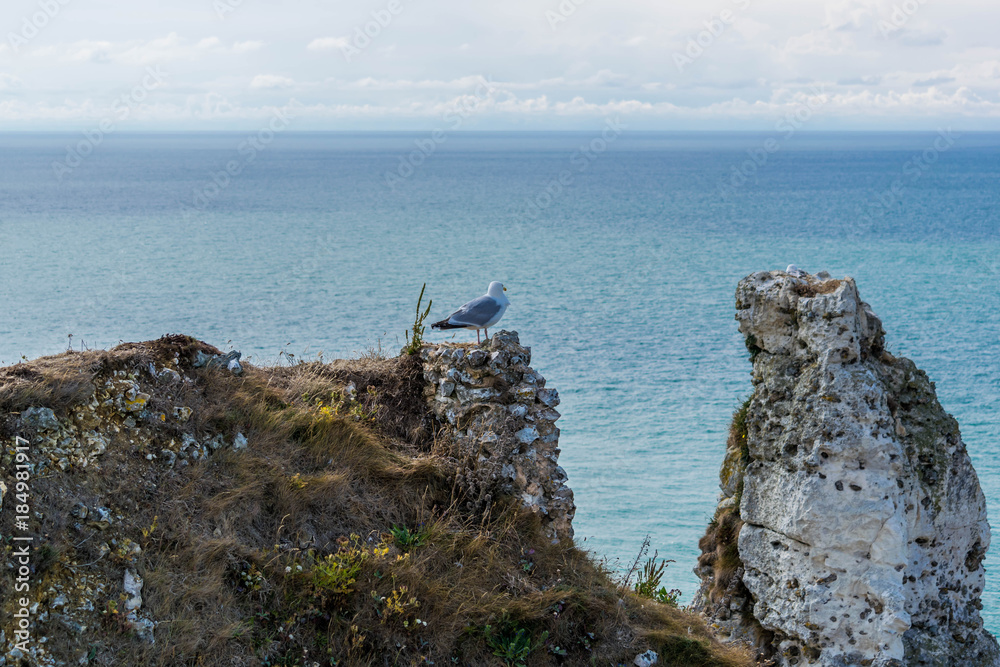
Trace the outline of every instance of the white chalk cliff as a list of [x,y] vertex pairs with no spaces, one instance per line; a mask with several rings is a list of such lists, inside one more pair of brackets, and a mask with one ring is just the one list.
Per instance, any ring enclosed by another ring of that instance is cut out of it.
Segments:
[[[854,280],[761,271],[740,281],[736,296],[737,319],[752,357],[754,392],[745,413],[741,435],[731,439],[722,473],[723,496],[698,572],[704,581],[697,603],[719,630],[734,638],[753,639],[777,665],[862,666],[1000,666],[997,641],[984,630],[980,614],[984,577],[983,559],[990,542],[985,500],[956,422],[938,403],[932,381],[908,359],[894,357],[885,350],[882,323],[860,297]],[[739,562],[727,569],[722,563],[726,536],[711,533],[729,525]]]

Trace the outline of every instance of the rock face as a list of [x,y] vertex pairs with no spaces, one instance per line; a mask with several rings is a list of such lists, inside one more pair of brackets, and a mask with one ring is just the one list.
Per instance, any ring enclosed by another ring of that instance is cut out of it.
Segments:
[[984,577],[982,562],[990,541],[984,497],[955,421],[938,403],[932,381],[909,360],[885,352],[883,325],[859,295],[853,279],[836,280],[763,271],[743,279],[736,292],[737,318],[752,358],[754,392],[745,413],[745,444],[731,444],[723,470],[721,513],[738,511],[738,576],[723,604],[710,604],[720,598],[709,567],[699,568],[703,581],[700,603],[709,618],[738,637],[754,636],[779,665],[865,666],[1000,665],[997,641],[984,630],[980,614]]
[[463,472],[458,476],[468,502],[474,505],[492,503],[495,493],[510,494],[520,498],[523,505],[542,515],[544,529],[554,542],[573,537],[572,520],[575,510],[572,491],[565,484],[568,475],[558,464],[558,429],[554,423],[561,415],[554,409],[559,403],[558,391],[545,387],[545,379],[530,367],[530,348],[520,346],[517,333],[501,331],[481,346],[427,345],[420,351],[427,385],[425,395],[439,426],[434,445],[435,452],[455,459]]
[[[182,523],[170,523],[175,491],[211,476],[211,493],[241,491],[261,483],[244,484],[243,471],[266,467],[275,474],[267,488],[286,490],[298,513],[316,512],[292,533],[276,508],[272,530],[294,534],[273,548],[300,555],[309,568],[314,550],[342,555],[353,531],[341,516],[367,514],[369,525],[384,518],[383,502],[416,504],[390,495],[418,485],[430,508],[457,498],[483,513],[506,494],[538,514],[547,536],[554,541],[572,539],[573,496],[558,465],[558,395],[530,365],[530,350],[520,345],[516,334],[501,332],[482,346],[433,345],[424,347],[421,356],[266,368],[238,365],[239,353],[221,354],[216,348],[183,335],[142,343],[127,343],[110,351],[72,352],[0,370],[0,538],[0,562],[11,564],[0,573],[0,667],[104,663],[112,657],[92,659],[90,638],[99,636],[101,651],[113,656],[112,642],[140,643],[149,651],[172,641],[159,622],[173,623],[172,593],[190,595],[187,585],[165,585],[175,568],[161,549],[176,549],[174,541],[159,539],[165,532],[227,560],[250,558],[253,531],[239,532],[248,523],[235,503],[194,521],[185,509]],[[213,585],[192,586],[212,597],[259,590],[267,566],[242,560],[243,569],[201,567]],[[30,473],[30,528],[13,528],[21,468]],[[34,543],[28,553],[10,536],[29,530]],[[30,592],[14,591],[15,577],[30,574]],[[202,605],[209,617],[218,614],[215,602]],[[166,662],[179,665],[187,660],[172,656]],[[274,560],[269,533],[267,562]],[[259,465],[270,455],[276,467]],[[330,452],[314,459],[304,452]],[[190,496],[209,502],[200,491]]]

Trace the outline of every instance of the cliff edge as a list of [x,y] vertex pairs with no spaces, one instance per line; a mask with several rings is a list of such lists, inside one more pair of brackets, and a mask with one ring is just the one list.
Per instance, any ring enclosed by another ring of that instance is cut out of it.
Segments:
[[482,348],[427,346],[419,353],[424,363],[425,393],[439,427],[433,451],[456,461],[465,472],[457,478],[467,491],[467,507],[484,509],[493,500],[493,488],[520,499],[523,507],[539,515],[545,533],[553,543],[573,540],[572,519],[575,513],[572,490],[566,485],[567,475],[558,464],[559,429],[554,425],[561,415],[555,410],[560,401],[558,390],[545,387],[546,379],[530,367],[531,349],[521,346],[516,334],[500,331]]
[[985,500],[955,420],[938,403],[932,381],[911,361],[886,352],[882,323],[859,295],[854,280],[780,272],[757,272],[738,283],[735,314],[753,362],[753,395],[735,417],[721,474],[722,497],[715,518],[701,543],[703,553],[696,571],[703,580],[697,603],[722,635],[754,642],[778,665],[947,666],[1000,664],[997,641],[984,630],[980,614],[984,577],[983,558],[991,542]]
[[171,336],[103,351],[69,352],[0,369],[0,556],[0,666],[115,665],[476,665],[635,664],[636,657],[658,655],[661,664],[739,667],[750,663],[745,653],[718,643],[699,616],[632,593],[572,543],[573,498],[558,462],[558,395],[530,365],[530,353],[514,333],[500,332],[482,345],[425,345],[418,354],[260,367],[187,336]]

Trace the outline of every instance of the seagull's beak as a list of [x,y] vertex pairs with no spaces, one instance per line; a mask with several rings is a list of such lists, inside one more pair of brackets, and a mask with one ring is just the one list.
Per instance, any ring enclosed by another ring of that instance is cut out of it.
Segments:
[[503,287],[503,291],[506,292],[507,290],[507,288],[505,287]]

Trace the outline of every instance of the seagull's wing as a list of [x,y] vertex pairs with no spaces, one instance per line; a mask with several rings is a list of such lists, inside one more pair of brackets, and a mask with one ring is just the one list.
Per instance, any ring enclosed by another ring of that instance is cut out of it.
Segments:
[[467,303],[448,317],[447,322],[452,325],[481,327],[488,322],[500,311],[501,307],[500,303],[488,295],[484,295]]

